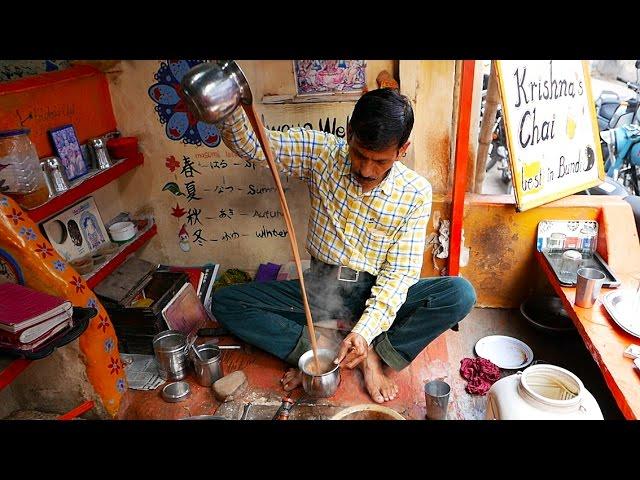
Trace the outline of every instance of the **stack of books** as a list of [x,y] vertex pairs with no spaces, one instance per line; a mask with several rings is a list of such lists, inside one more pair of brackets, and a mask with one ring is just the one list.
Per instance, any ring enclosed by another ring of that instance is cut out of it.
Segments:
[[219,267],[219,264],[208,263],[204,265],[188,267],[189,266],[158,265],[158,271],[183,272],[187,274],[192,285],[198,297],[205,308],[208,315],[210,314],[211,300],[213,289],[213,285],[216,279]]
[[73,307],[70,301],[19,285],[11,283],[0,284],[0,348],[21,351],[34,351],[72,326]]

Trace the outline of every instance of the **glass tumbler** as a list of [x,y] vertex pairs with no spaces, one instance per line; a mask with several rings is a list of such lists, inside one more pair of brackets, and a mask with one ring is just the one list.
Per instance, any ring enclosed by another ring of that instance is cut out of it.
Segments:
[[577,273],[578,269],[582,266],[583,260],[581,252],[574,250],[566,250],[562,255],[560,262],[559,270],[561,276],[574,282],[577,277]]

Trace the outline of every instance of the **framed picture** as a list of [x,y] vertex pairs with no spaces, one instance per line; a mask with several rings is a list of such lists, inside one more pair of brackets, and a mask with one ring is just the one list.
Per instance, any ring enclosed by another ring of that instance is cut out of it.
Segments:
[[90,196],[71,206],[54,217],[41,224],[41,228],[54,249],[67,261],[75,260],[100,249],[104,244],[110,242],[109,237],[94,199]]
[[66,175],[70,181],[85,174],[88,172],[88,167],[85,157],[84,157],[73,126],[70,124],[51,129],[48,132],[56,154],[60,159],[65,169]]
[[365,71],[366,60],[294,60],[294,70],[298,95],[336,94],[343,93],[361,93],[366,85]]

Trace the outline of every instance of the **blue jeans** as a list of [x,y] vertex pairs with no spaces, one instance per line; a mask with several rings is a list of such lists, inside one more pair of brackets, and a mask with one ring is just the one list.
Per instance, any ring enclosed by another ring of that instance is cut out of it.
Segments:
[[[300,284],[297,280],[232,285],[217,290],[213,296],[211,310],[217,320],[238,338],[266,351],[291,364],[296,366],[300,356],[312,348],[302,302]],[[477,302],[474,287],[466,279],[459,277],[435,277],[421,279],[409,289],[406,301],[399,310],[389,330],[378,335],[372,342],[372,346],[384,362],[395,370],[402,370],[433,340],[463,319]],[[364,309],[373,282],[348,283],[335,281],[336,287],[333,293],[342,300],[339,306],[332,302],[331,308],[327,308],[327,294],[325,282],[305,274],[305,285],[314,322],[326,318],[344,318],[350,315],[356,322]]]

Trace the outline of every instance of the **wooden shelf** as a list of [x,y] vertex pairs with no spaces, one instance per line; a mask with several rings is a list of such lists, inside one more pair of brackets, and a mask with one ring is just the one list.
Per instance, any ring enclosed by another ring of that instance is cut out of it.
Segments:
[[[583,308],[575,305],[576,287],[566,287],[561,285],[545,257],[541,252],[535,251],[535,257],[562,303],[565,310],[575,325],[587,348],[601,372],[608,388],[625,418],[631,420],[640,420],[640,378],[635,370],[631,359],[624,357],[622,353],[628,344],[637,343],[637,338],[621,329],[609,316],[601,300],[606,293],[613,290],[603,288],[597,301],[592,308]],[[630,288],[636,285],[630,275],[617,271],[617,275],[622,282],[621,288]]]
[[101,171],[89,177],[82,179],[65,192],[52,198],[45,203],[32,209],[25,209],[26,212],[34,222],[39,222],[49,217],[58,213],[62,210],[128,172],[138,166],[143,164],[144,158],[143,154],[139,152],[136,157],[121,160],[111,167]]
[[362,93],[336,93],[312,95],[264,95],[261,104],[289,104],[312,103],[322,103],[357,102],[362,95]]
[[155,223],[150,227],[141,233],[139,233],[137,237],[129,243],[125,244],[123,248],[112,258],[100,267],[100,269],[93,273],[85,279],[88,286],[93,290],[97,284],[103,280],[119,266],[134,252],[143,246],[150,239],[157,234],[157,226]]

